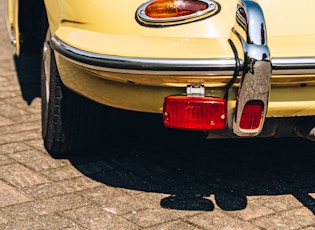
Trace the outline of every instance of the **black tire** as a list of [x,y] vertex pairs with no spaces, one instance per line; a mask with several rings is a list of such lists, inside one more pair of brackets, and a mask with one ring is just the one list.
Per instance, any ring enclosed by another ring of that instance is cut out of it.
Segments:
[[50,36],[49,29],[44,43],[42,59],[41,72],[42,121],[42,134],[44,141],[44,145],[46,149],[53,157],[60,158],[67,157],[73,154],[85,152],[95,151],[98,146],[99,138],[101,138],[102,128],[111,116],[110,108],[91,101],[73,92],[64,86],[59,75],[54,54],[49,45]]

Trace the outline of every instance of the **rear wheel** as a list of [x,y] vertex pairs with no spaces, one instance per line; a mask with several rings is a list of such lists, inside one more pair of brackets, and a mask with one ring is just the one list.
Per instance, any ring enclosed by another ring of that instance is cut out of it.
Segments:
[[42,133],[46,150],[54,157],[64,157],[70,154],[96,150],[94,149],[98,147],[98,141],[103,131],[102,128],[111,116],[110,109],[107,107],[91,101],[73,92],[64,86],[61,80],[57,69],[55,57],[49,43],[51,36],[48,29],[47,35],[43,46],[41,72],[42,114]]

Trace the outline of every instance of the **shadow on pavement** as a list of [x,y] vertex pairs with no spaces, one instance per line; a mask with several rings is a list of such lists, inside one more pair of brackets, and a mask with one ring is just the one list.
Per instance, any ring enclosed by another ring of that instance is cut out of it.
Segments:
[[169,196],[160,201],[160,205],[165,208],[180,210],[197,210],[210,211],[214,209],[214,204],[208,197],[214,195],[216,204],[223,210],[229,211],[246,209],[248,201],[247,196],[267,196],[291,194],[305,206],[315,214],[315,199],[308,193],[315,193],[315,161],[314,154],[315,144],[306,140],[296,138],[268,139],[203,140],[199,133],[195,133],[169,130],[154,124],[161,122],[159,116],[149,120],[144,124],[132,124],[136,127],[127,130],[115,140],[111,140],[97,153],[90,153],[80,156],[74,156],[70,158],[73,166],[92,179],[110,186],[142,191],[169,194]]
[[41,75],[40,71],[41,60],[40,56],[20,57],[19,57],[15,55],[13,58],[15,63],[17,73],[20,86],[23,99],[26,101],[28,105],[30,105],[34,99],[41,96],[40,87],[40,83]]
[[[165,129],[159,125],[162,123],[160,116],[154,116],[143,115],[136,118],[130,116],[130,125],[110,138],[104,136],[104,142],[98,152],[90,152],[83,155],[68,157],[74,167],[90,178],[110,186],[142,191],[169,194],[169,196],[161,200],[160,204],[163,208],[182,210],[201,210],[210,211],[214,209],[214,204],[207,197],[214,195],[216,204],[223,210],[241,210],[247,207],[247,196],[266,196],[291,194],[306,207],[315,214],[315,199],[308,193],[315,193],[315,159],[314,155],[315,143],[299,138],[267,139],[203,140],[199,133]],[[23,98],[29,105],[36,97],[40,97],[40,57],[14,57]]]

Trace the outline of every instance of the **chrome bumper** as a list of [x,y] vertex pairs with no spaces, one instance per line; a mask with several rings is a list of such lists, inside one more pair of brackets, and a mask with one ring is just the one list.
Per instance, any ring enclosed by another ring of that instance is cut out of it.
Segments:
[[55,36],[53,36],[50,43],[52,48],[57,51],[57,52],[71,61],[89,69],[100,70],[100,71],[120,73],[137,74],[171,75],[205,75],[210,73],[211,75],[232,76],[235,70],[235,59],[164,59],[146,58],[124,57],[107,55],[88,52],[70,46],[64,43]]
[[[243,74],[244,64],[244,60],[240,59],[238,64],[235,59],[166,59],[144,58],[123,57],[115,56],[93,53],[81,50],[66,44],[55,36],[53,36],[50,42],[51,47],[60,54],[72,62],[88,68],[103,71],[123,73],[137,73],[146,74],[167,75],[197,75],[226,76],[232,77],[236,68],[239,67],[239,75]],[[294,57],[290,58],[272,58],[271,61],[273,75],[281,75],[294,74],[298,75],[305,74],[315,74],[315,57]]]

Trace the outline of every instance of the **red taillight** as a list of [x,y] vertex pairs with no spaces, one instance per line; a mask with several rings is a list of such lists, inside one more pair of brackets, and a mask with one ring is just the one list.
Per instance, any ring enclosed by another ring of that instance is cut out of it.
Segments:
[[242,113],[240,123],[240,128],[244,130],[254,130],[260,128],[261,122],[263,117],[264,105],[262,101],[258,100],[251,100],[253,101],[248,101],[245,106]]
[[164,125],[167,127],[180,129],[203,130],[215,130],[224,129],[226,125],[227,110],[226,109],[226,100],[221,98],[202,97],[186,96],[169,96],[164,99],[163,117]]
[[208,4],[204,2],[196,0],[156,0],[154,1],[153,1],[146,7],[145,12],[146,15],[152,18],[171,18],[184,16],[196,13],[200,11],[206,10],[208,6]]

